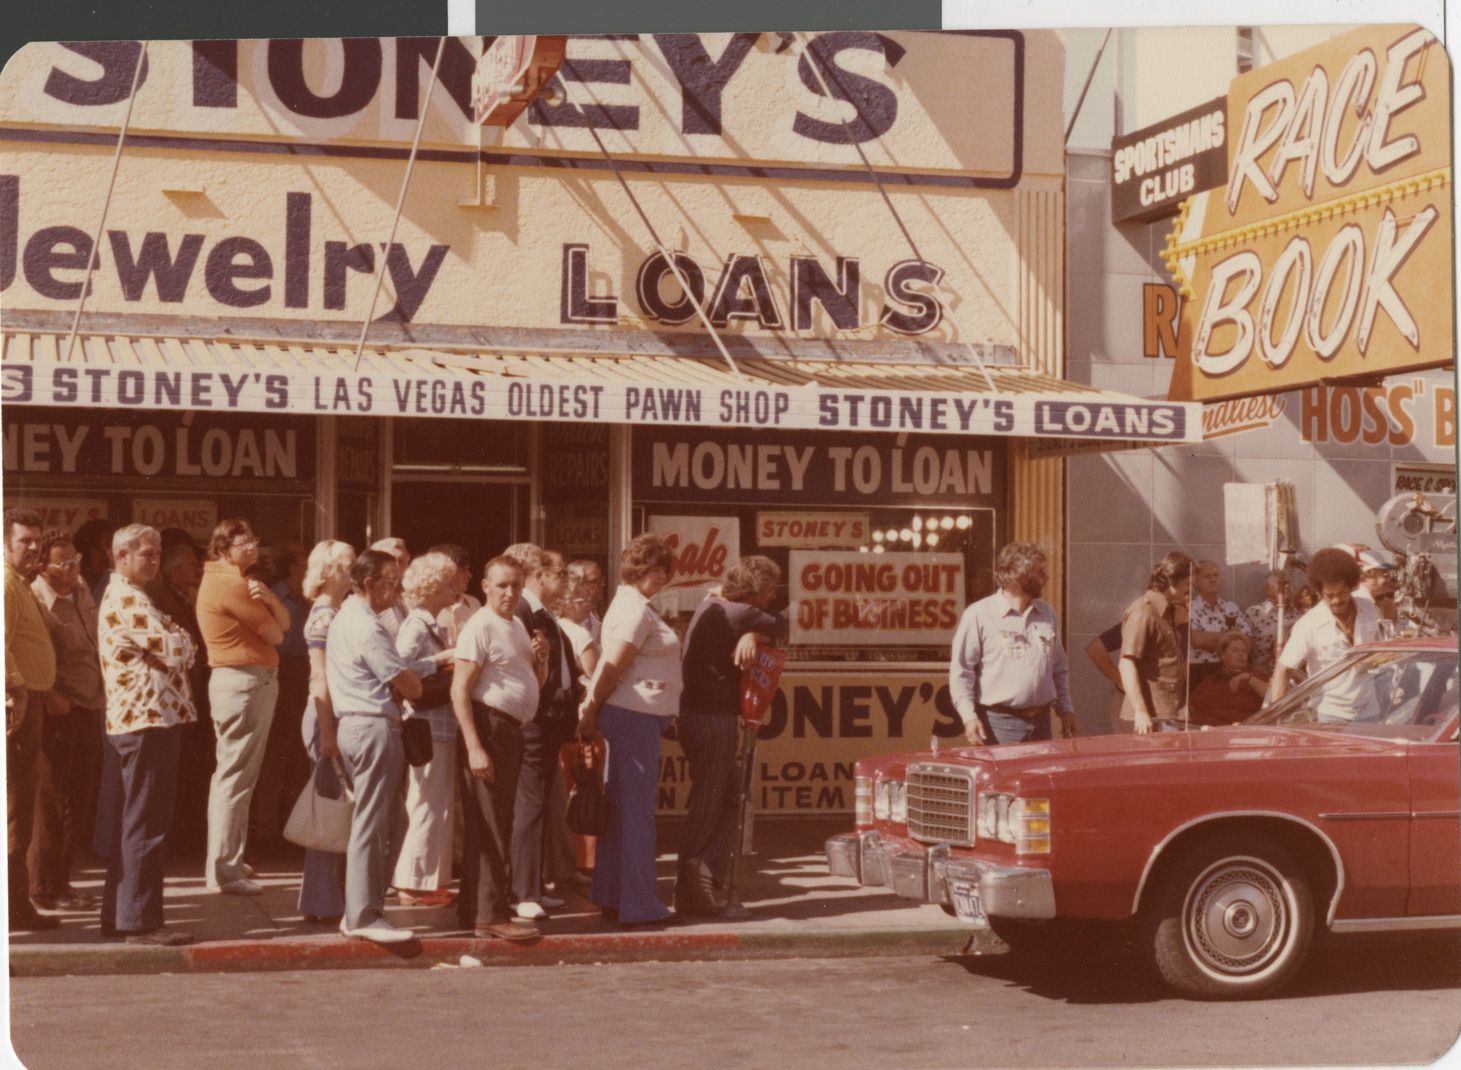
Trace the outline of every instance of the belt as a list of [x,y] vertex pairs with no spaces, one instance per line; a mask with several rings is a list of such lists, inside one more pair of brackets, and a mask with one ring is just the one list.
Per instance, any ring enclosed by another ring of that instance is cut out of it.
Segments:
[[977,710],[981,712],[993,712],[1011,716],[1026,720],[1033,720],[1040,716],[1049,714],[1053,704],[1048,703],[1040,705],[1025,707],[1015,707],[1004,705],[977,705]]

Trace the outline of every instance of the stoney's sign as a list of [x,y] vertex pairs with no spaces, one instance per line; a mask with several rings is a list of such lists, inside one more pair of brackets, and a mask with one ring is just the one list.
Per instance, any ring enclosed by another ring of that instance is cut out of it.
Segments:
[[1380,26],[1361,29],[1234,79],[1229,94],[1227,187],[1194,196],[1180,219],[1168,263],[1181,285],[1185,299],[1170,398],[1209,400],[1275,392],[1312,383],[1443,365],[1453,360],[1452,210],[1449,64],[1439,41],[1419,26]]

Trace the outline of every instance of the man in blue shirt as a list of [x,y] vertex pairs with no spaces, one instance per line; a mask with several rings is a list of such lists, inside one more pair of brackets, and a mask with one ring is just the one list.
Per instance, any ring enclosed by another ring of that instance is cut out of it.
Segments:
[[950,697],[965,726],[967,739],[971,744],[1013,743],[1051,739],[1051,706],[1061,719],[1063,736],[1067,738],[1080,734],[1068,687],[1068,661],[1060,640],[1054,609],[1038,598],[1048,577],[1045,553],[1033,544],[1018,542],[1005,545],[997,554],[995,576],[999,591],[967,608],[953,639],[950,672]]
[[408,662],[400,656],[380,617],[398,603],[401,574],[394,556],[371,549],[360,554],[351,570],[353,596],[345,601],[330,628],[326,651],[326,672],[331,703],[338,722],[337,740],[356,800],[346,860],[345,913],[340,926],[343,934],[385,944],[409,941],[413,934],[390,923],[384,918],[384,898],[407,821],[401,788],[406,762],[401,736],[401,700],[417,699],[421,693],[421,678],[450,663],[453,651],[447,650],[430,659]]

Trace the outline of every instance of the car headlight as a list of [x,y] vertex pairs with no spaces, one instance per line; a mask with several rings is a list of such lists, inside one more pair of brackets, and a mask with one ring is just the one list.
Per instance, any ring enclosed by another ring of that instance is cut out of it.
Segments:
[[855,806],[854,821],[857,826],[871,826],[873,822],[873,783],[871,777],[857,775],[854,779],[854,800]]
[[1024,799],[1000,792],[986,792],[979,795],[977,815],[977,833],[980,838],[996,840],[1012,844],[1019,854],[1049,853],[1051,826],[1049,799],[1039,798]]
[[889,820],[899,823],[907,823],[907,796],[906,785],[902,780],[882,779],[876,782],[873,791],[873,815],[879,820]]

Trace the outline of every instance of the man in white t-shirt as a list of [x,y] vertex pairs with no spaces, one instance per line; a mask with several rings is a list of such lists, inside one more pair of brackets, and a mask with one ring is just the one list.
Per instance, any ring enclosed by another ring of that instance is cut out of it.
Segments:
[[[1354,598],[1353,589],[1358,585],[1360,569],[1353,555],[1333,546],[1316,552],[1308,564],[1309,583],[1321,601],[1297,622],[1279,658],[1270,690],[1270,701],[1278,701],[1289,689],[1293,672],[1302,666],[1312,678],[1343,658],[1353,646],[1379,639],[1379,615],[1372,601]],[[1351,720],[1366,709],[1367,695],[1337,685],[1326,691],[1317,708],[1320,720]]]
[[547,641],[532,640],[514,612],[524,587],[521,567],[508,557],[497,557],[488,563],[483,583],[485,607],[468,621],[456,645],[457,666],[452,687],[452,703],[462,735],[458,768],[464,809],[464,838],[461,894],[458,901],[459,919],[478,936],[526,941],[539,935],[535,926],[513,918],[508,899],[508,867],[517,785],[524,753],[522,725],[536,716],[540,689],[548,675]]

